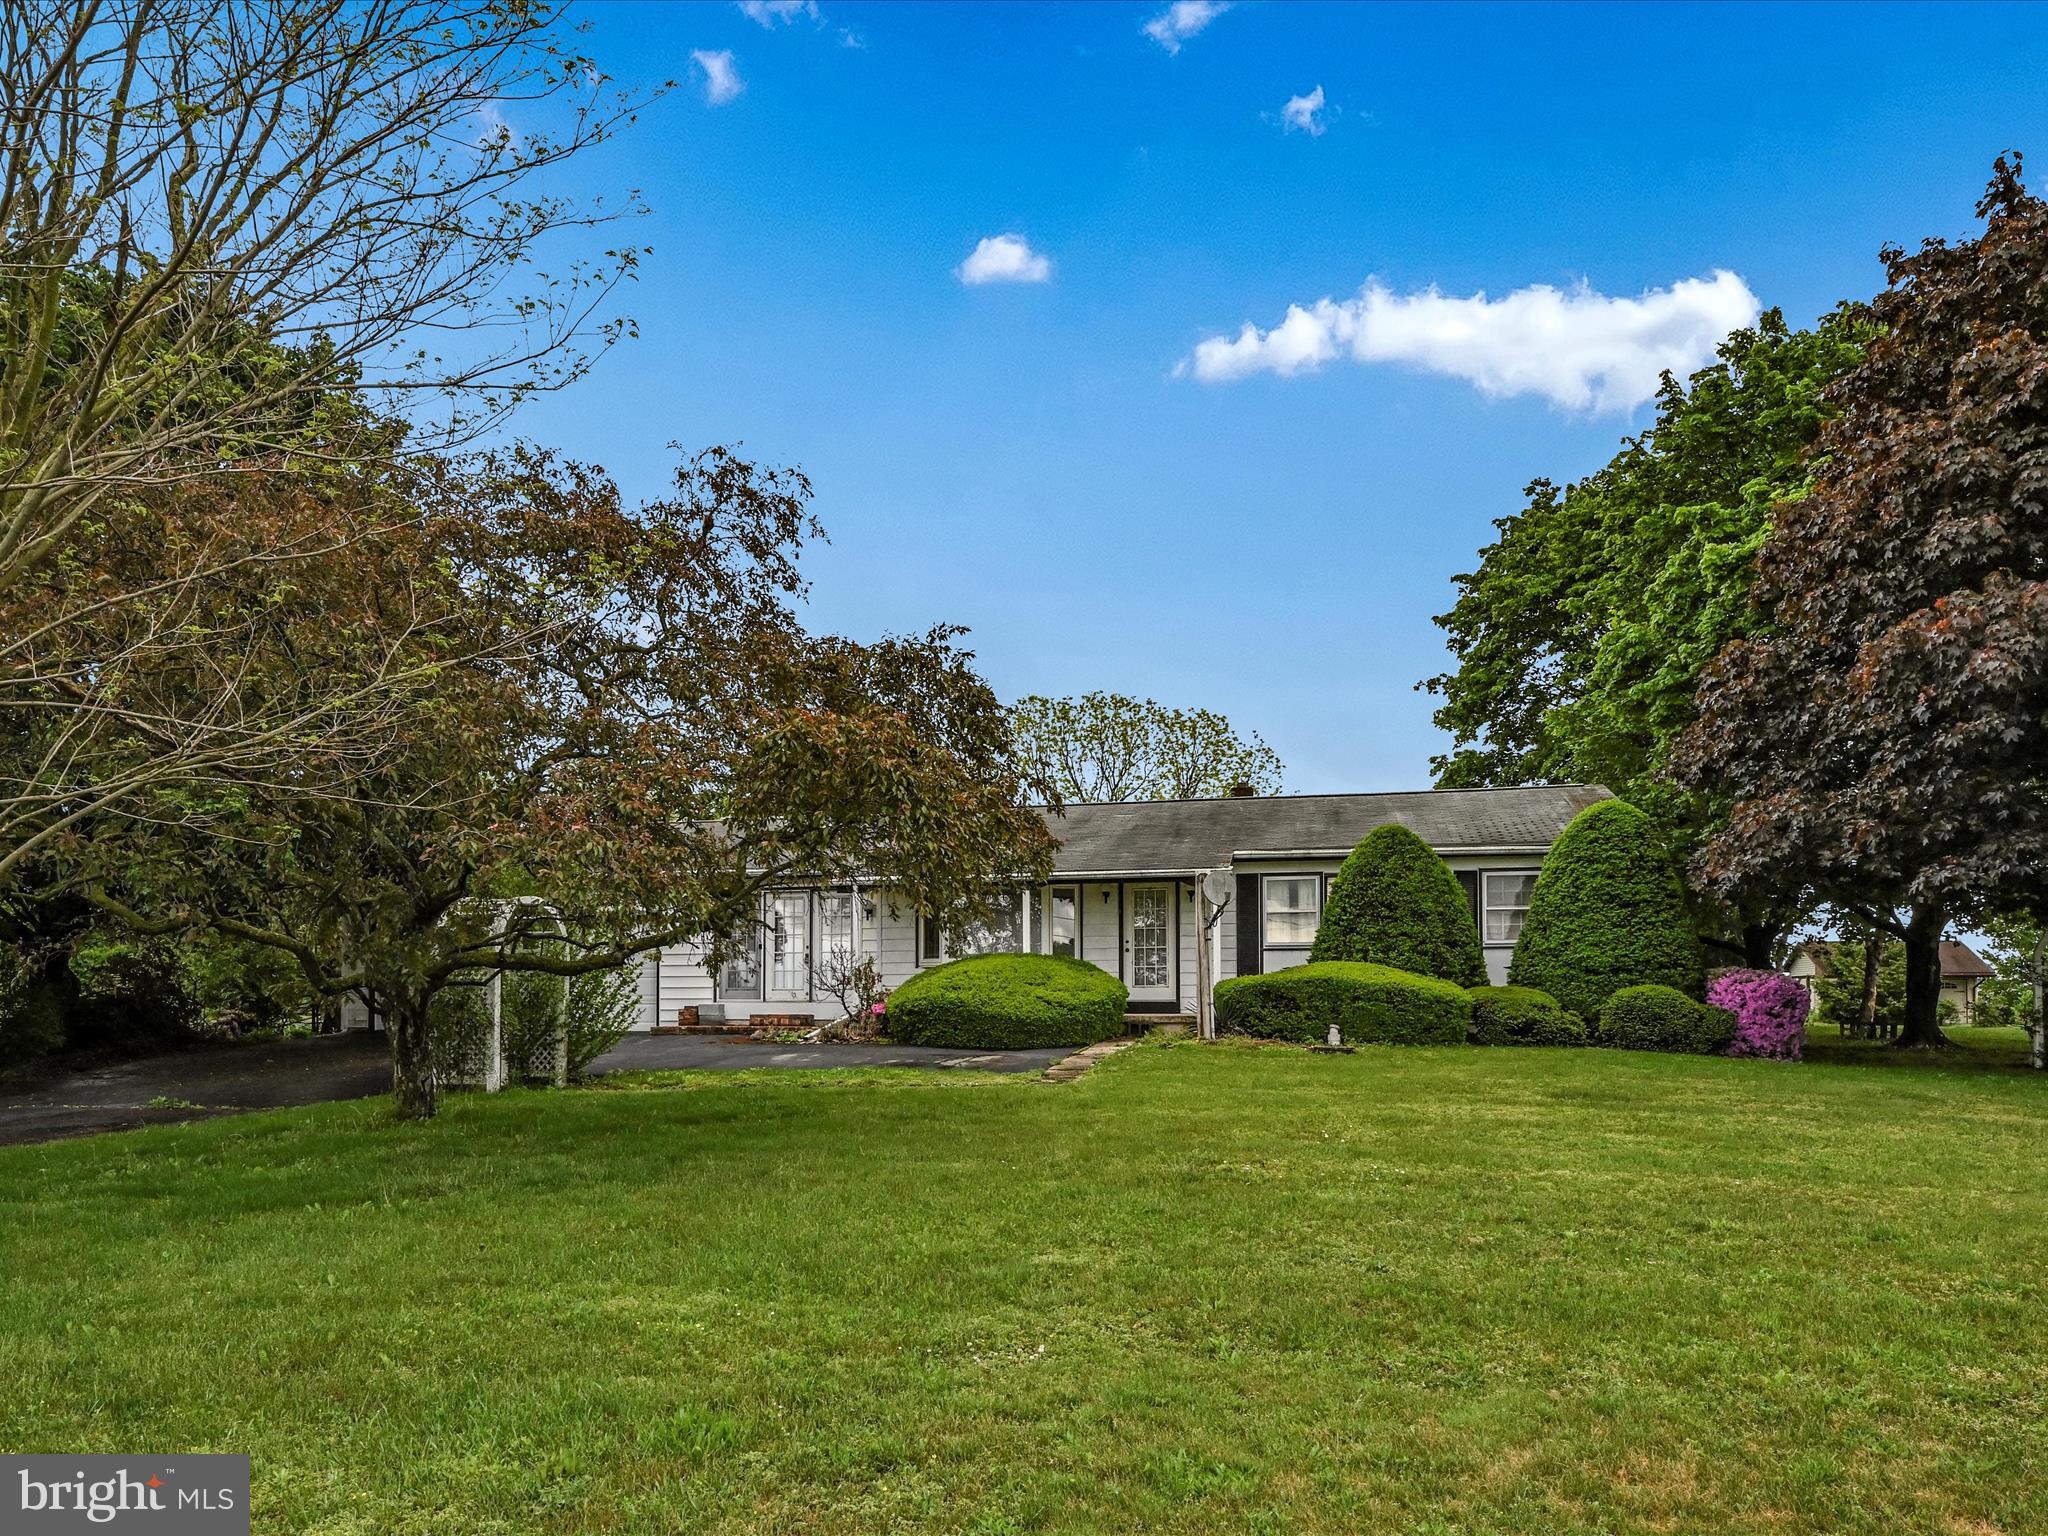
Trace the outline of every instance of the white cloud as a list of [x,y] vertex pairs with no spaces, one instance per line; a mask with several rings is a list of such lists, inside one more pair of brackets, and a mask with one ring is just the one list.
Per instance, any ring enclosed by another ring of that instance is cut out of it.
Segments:
[[1302,130],[1313,136],[1321,136],[1328,125],[1321,119],[1325,106],[1325,93],[1319,83],[1310,94],[1290,97],[1282,109],[1282,120],[1288,130]]
[[764,28],[772,29],[778,25],[792,22],[800,17],[806,17],[815,22],[822,20],[816,0],[737,0],[737,7],[746,16]]
[[1183,43],[1203,30],[1218,16],[1230,8],[1232,0],[1174,0],[1167,8],[1146,22],[1142,30],[1170,54],[1177,54]]
[[1730,331],[1754,322],[1761,310],[1758,299],[1738,274],[1718,269],[1710,277],[1686,279],[1631,299],[1605,296],[1582,284],[1571,291],[1535,284],[1498,298],[1446,296],[1434,289],[1402,296],[1370,281],[1354,299],[1290,306],[1282,322],[1266,331],[1247,322],[1236,336],[1205,339],[1176,370],[1206,382],[1228,382],[1260,371],[1286,375],[1315,370],[1344,354],[1361,363],[1399,362],[1466,380],[1491,397],[1536,394],[1570,410],[1629,410],[1652,397],[1664,369],[1682,376],[1705,364]]
[[738,73],[733,52],[729,50],[708,50],[698,49],[691,52],[692,60],[704,74],[706,101],[713,106],[722,105],[731,101],[743,92],[745,85]]
[[1053,265],[1048,257],[1033,250],[1023,235],[1008,233],[982,238],[968,257],[955,271],[962,284],[977,285],[1000,282],[1043,283],[1050,279]]
[[473,143],[479,151],[516,151],[520,144],[520,136],[510,123],[497,102],[486,100],[478,103],[472,111],[478,127]]

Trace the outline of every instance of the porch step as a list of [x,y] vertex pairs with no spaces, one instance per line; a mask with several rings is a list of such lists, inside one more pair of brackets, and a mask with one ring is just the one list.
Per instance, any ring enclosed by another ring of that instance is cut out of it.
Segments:
[[1192,1033],[1196,1022],[1193,1014],[1139,1013],[1126,1013],[1124,1019],[1129,1035],[1140,1035],[1150,1033],[1181,1034]]

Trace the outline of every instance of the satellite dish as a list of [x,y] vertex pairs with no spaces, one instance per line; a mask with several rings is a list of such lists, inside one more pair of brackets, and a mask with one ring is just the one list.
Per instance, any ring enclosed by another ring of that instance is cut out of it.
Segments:
[[1201,881],[1203,893],[1213,906],[1221,907],[1227,904],[1234,893],[1234,878],[1229,870],[1215,869],[1206,873]]

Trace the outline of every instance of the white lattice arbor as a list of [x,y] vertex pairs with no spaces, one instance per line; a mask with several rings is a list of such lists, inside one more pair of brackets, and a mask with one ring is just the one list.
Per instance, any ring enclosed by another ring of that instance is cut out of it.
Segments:
[[[514,1081],[545,1080],[554,1086],[566,1086],[568,1076],[567,990],[564,986],[554,1005],[554,1018],[537,1045],[531,1030],[523,1031],[509,1056],[505,1025],[505,978],[510,973],[502,967],[493,969],[483,987],[484,1002],[461,1040],[450,1043],[442,1079],[444,1086],[495,1092]],[[523,930],[509,939],[511,946],[556,944],[566,937],[560,922],[539,897],[525,897],[493,901],[492,939],[503,946],[517,918]]]

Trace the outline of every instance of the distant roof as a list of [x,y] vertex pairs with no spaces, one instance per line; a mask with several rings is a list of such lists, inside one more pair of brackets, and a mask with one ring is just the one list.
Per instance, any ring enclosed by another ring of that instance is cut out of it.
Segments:
[[[1940,971],[1944,978],[1993,977],[1996,971],[1968,945],[1959,941],[1942,940],[1940,946]],[[1817,971],[1827,975],[1827,962],[1831,945],[1827,940],[1812,940],[1800,946],[1814,962]]]
[[1968,945],[1960,942],[1943,940],[1940,946],[1940,963],[1942,976],[1967,976],[1990,977],[1997,973]]
[[1543,851],[1585,807],[1612,796],[1604,787],[1574,784],[1491,789],[1248,797],[1067,805],[1063,814],[1046,813],[1048,827],[1061,842],[1054,872],[1065,875],[1134,873],[1183,874],[1223,867],[1235,856],[1287,853],[1341,856],[1373,829],[1391,823],[1406,826],[1441,853],[1457,850]]

